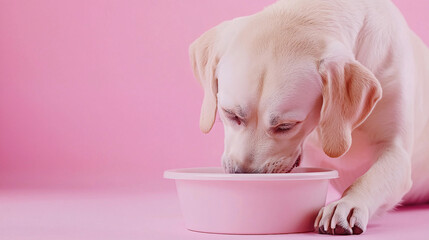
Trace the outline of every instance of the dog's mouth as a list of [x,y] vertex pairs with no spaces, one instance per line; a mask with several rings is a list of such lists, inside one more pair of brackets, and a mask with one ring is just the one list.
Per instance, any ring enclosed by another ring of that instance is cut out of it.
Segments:
[[[236,173],[234,174],[241,173],[285,173],[289,173],[295,168],[300,166],[302,159],[302,154],[299,154],[296,159],[293,163],[292,165],[284,165],[279,168],[270,168],[262,170],[260,169],[256,169],[252,171],[243,171],[242,169],[238,168],[237,168],[233,170],[232,169],[229,164],[226,168],[224,165],[224,163],[222,163],[224,167],[224,171],[227,173]],[[274,164],[278,163],[279,162],[274,162]]]
[[298,156],[296,160],[292,166],[286,173],[290,173],[294,168],[298,167],[301,163],[302,156],[301,154],[299,155]]
[[294,168],[298,167],[301,163],[302,158],[302,154],[299,154],[294,163],[292,164],[294,165],[288,165],[291,167],[286,167],[286,166],[281,168],[275,169],[271,171],[265,172],[268,173],[290,173]]

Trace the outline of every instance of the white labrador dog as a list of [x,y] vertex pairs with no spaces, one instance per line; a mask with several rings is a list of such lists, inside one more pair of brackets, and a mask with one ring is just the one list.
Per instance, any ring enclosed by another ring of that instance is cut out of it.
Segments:
[[272,173],[287,172],[299,165],[304,155],[307,164],[336,168],[342,176],[333,184],[339,191],[344,192],[341,199],[322,208],[314,223],[320,233],[339,234],[359,234],[365,231],[369,219],[376,213],[390,209],[402,201],[407,204],[429,201],[429,50],[409,28],[397,8],[388,0],[287,0],[277,2],[257,14],[227,21],[206,32],[190,46],[190,56],[196,78],[200,81],[205,93],[201,110],[200,128],[205,133],[209,132],[215,120],[217,107],[225,128],[225,146],[222,163],[226,171],[233,173],[242,172]]

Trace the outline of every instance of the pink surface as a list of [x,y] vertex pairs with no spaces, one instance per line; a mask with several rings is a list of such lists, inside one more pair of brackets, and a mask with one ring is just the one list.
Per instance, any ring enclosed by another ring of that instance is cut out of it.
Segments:
[[[172,235],[187,239],[219,239],[244,238],[193,233],[184,229],[172,183],[161,178],[164,169],[200,166],[219,166],[223,145],[222,124],[218,121],[209,135],[201,134],[198,127],[200,103],[202,91],[191,73],[187,51],[188,45],[204,31],[224,20],[256,12],[275,0],[233,0],[142,1],[86,0],[64,1],[44,0],[34,1],[16,0],[12,1],[0,0],[0,189],[0,239],[74,239],[124,239],[171,239]],[[370,225],[365,239],[381,237],[402,239],[405,234],[410,240],[429,232],[422,224],[428,222],[429,214],[427,205],[389,214]],[[427,0],[395,0],[412,28],[429,44],[429,5]],[[114,194],[98,196],[94,189],[137,190],[144,193],[135,195]],[[62,193],[63,189],[85,189],[81,191]],[[297,238],[309,239],[309,235],[293,235]],[[283,239],[283,236],[265,236],[274,239]],[[46,194],[39,189],[51,189]],[[311,235],[312,239],[326,236]],[[17,188],[29,191],[15,192]]]
[[186,229],[180,212],[178,199],[175,193],[154,194],[147,196],[139,194],[124,193],[120,194],[93,192],[69,192],[23,191],[2,190],[0,194],[0,239],[9,240],[43,240],[70,240],[74,239],[109,240],[118,239],[137,240],[169,240],[173,239],[184,240],[210,240],[219,239],[236,240],[253,239],[257,240],[312,239],[330,239],[401,240],[405,239],[420,240],[428,240],[429,205],[413,206],[389,213],[371,222],[365,235],[345,236],[330,236],[317,234],[312,232],[308,233],[280,235],[224,235],[193,232]]

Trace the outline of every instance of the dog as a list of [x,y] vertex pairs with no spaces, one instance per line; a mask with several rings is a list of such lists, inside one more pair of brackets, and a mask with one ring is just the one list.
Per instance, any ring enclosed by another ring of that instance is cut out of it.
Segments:
[[281,0],[255,14],[226,21],[207,31],[190,45],[189,52],[194,74],[204,90],[200,119],[200,130],[205,133],[211,131],[217,111],[224,125],[225,137],[225,146],[221,164],[227,173],[287,173],[297,166],[304,164],[333,168],[339,170],[340,178],[333,181],[333,186],[343,194],[340,199],[322,208],[315,219],[315,229],[324,234],[360,234],[365,231],[370,218],[400,204],[428,203],[429,197],[429,103],[429,50],[419,38],[410,30],[398,9],[388,0],[363,0],[359,1],[343,0]]

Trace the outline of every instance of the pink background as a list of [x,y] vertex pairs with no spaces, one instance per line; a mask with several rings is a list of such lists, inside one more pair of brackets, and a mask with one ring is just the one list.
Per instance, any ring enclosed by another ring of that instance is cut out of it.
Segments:
[[[160,178],[164,169],[197,166],[219,166],[223,145],[223,130],[219,120],[210,135],[203,135],[198,128],[199,113],[202,90],[192,74],[187,53],[189,44],[206,30],[224,20],[254,13],[275,0],[250,1],[246,0],[222,1],[203,0],[121,1],[106,0],[62,1],[47,0],[33,1],[12,1],[0,0],[0,188],[152,188],[154,181],[159,184],[156,188],[170,185]],[[395,2],[404,14],[410,26],[429,44],[429,2],[425,0],[396,0]]]
[[[32,1],[18,0],[0,0],[0,213],[0,239],[174,239],[228,239],[261,238],[257,236],[232,236],[208,235],[186,231],[183,224],[173,182],[161,178],[165,169],[198,166],[219,166],[223,145],[223,131],[221,123],[217,121],[211,133],[203,136],[198,127],[199,113],[202,90],[192,74],[187,53],[189,44],[206,30],[224,20],[254,13],[275,0],[157,0],[83,0],[67,1],[45,0]],[[387,214],[383,219],[372,222],[366,234],[366,239],[403,239],[405,233],[411,240],[428,235],[429,207],[425,205]],[[429,0],[394,0],[414,30],[429,44]],[[306,235],[293,235],[295,239],[313,239],[325,236],[310,233]],[[339,195],[331,190],[328,199],[333,200]],[[284,239],[283,236],[263,236],[270,239]],[[412,225],[408,222],[411,217],[414,221]],[[112,189],[114,193],[104,194]]]

